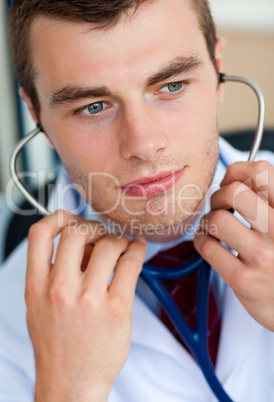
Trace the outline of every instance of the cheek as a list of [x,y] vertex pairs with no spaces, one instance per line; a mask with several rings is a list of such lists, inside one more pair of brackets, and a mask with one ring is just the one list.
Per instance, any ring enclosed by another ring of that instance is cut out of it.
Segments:
[[82,166],[84,170],[88,171],[113,172],[117,163],[119,157],[117,148],[117,144],[115,140],[115,136],[114,131],[109,132],[110,130],[107,131],[94,136],[92,132],[88,136],[83,136],[83,141],[81,145],[76,144],[74,148],[79,150],[79,154],[77,158],[78,163]]
[[103,171],[111,171],[117,154],[116,150],[117,144],[115,145],[113,131],[111,134],[107,131],[95,133],[90,130],[78,128],[78,131],[73,129],[69,126],[53,124],[54,130],[49,125],[49,135],[60,158],[64,164],[83,172]]
[[96,147],[95,144],[90,145],[89,142],[82,142],[80,141],[75,144],[66,144],[66,147],[62,144],[58,153],[63,163],[83,172],[100,172],[109,171],[110,166],[112,165],[111,160],[111,154],[107,152],[102,146]]
[[182,102],[181,107],[175,110],[170,120],[172,124],[172,129],[175,133],[182,132],[184,141],[188,140],[191,144],[196,139],[202,138],[212,131],[212,128],[216,126],[216,103],[218,99],[218,94],[213,85],[209,89],[207,85],[198,86],[197,84],[191,95],[185,102]]
[[[170,132],[173,138],[173,142],[183,151],[192,151],[196,154],[202,151],[205,142],[212,140],[216,137],[217,121],[216,108],[207,106],[203,107],[203,106],[194,105],[173,116],[172,123],[170,127]],[[175,151],[179,151],[177,147]]]

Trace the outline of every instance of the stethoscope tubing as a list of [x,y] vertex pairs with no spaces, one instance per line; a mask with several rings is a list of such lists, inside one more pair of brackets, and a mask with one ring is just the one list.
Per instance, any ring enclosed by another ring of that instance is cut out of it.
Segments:
[[22,138],[17,144],[11,156],[10,163],[10,168],[11,176],[14,182],[17,187],[21,192],[29,203],[43,215],[47,216],[51,213],[46,207],[33,196],[23,183],[19,177],[19,173],[17,171],[16,163],[19,155],[21,151],[25,146],[28,143],[36,136],[41,132],[41,128],[37,127],[27,135]]
[[[207,348],[207,333],[208,311],[208,301],[211,267],[199,254],[198,256],[188,263],[175,268],[163,268],[152,266],[147,263],[144,264],[141,274],[141,277],[153,292],[164,309],[178,332],[187,345],[202,371],[207,382],[213,392],[219,401],[228,402],[233,402],[227,394],[216,376],[214,368],[211,362]],[[172,297],[161,282],[162,279],[172,279],[184,277],[195,271],[199,271],[196,307],[196,323],[194,331],[190,328]]]
[[257,98],[258,102],[258,117],[256,133],[252,144],[248,159],[248,161],[254,161],[254,160],[259,149],[260,148],[263,136],[264,125],[265,115],[265,104],[264,97],[258,85],[249,79],[244,77],[224,74],[220,74],[220,82],[237,82],[245,84],[251,88],[254,92]]

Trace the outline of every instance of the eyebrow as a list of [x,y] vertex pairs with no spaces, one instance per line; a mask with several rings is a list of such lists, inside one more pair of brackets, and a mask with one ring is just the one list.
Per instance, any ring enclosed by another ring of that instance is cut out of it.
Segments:
[[151,86],[175,76],[186,73],[196,71],[199,67],[203,65],[203,61],[197,56],[192,56],[188,57],[178,57],[173,60],[163,67],[160,71],[148,78],[147,82],[147,86]]
[[[55,107],[53,106],[68,104],[84,99],[92,98],[107,97],[112,96],[111,92],[108,88],[104,86],[98,87],[88,87],[70,86],[66,86],[55,91],[51,93],[49,103],[50,107]],[[191,56],[189,57],[178,57],[172,60],[166,65],[157,72],[147,79],[146,84],[147,86],[151,86],[166,80],[172,77],[189,72],[193,72],[199,68],[203,63],[201,59],[197,56]]]
[[90,87],[92,88],[80,87],[68,86],[58,90],[54,92],[50,95],[50,101],[49,103],[50,107],[54,107],[54,106],[63,104],[72,103],[82,99],[93,98],[103,97],[107,96],[111,96],[111,92],[105,87]]

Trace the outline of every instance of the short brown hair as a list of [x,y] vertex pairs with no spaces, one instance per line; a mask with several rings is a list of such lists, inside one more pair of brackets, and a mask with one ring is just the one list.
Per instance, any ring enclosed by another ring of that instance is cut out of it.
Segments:
[[[30,45],[30,26],[36,16],[45,15],[49,17],[74,21],[84,21],[92,24],[95,29],[106,29],[111,27],[118,23],[122,15],[133,9],[137,10],[142,3],[149,2],[154,2],[158,0],[50,0],[13,0],[10,10],[9,26],[10,34],[11,51],[15,72],[20,84],[30,98],[38,119],[40,114],[40,105],[36,89],[34,84],[35,74],[35,69],[32,63]],[[215,57],[216,31],[207,0],[188,0],[192,5],[197,16],[198,22],[206,42],[210,58],[217,71]]]

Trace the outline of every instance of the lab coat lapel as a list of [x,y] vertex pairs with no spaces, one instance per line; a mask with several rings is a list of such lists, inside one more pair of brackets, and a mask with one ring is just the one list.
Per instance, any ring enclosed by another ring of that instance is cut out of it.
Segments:
[[225,300],[222,321],[222,325],[216,368],[216,373],[218,377],[224,385],[228,382],[237,365],[239,365],[244,358],[263,329],[263,327],[254,320],[247,312],[236,297],[231,288],[226,287]]
[[132,342],[160,352],[177,361],[187,372],[191,372],[192,376],[196,377],[198,382],[199,381],[205,382],[203,375],[197,363],[181,344],[177,340],[173,335],[161,321],[158,317],[154,315],[137,294],[134,301],[133,314]]
[[[231,288],[226,287],[225,294],[225,299],[222,320],[222,326],[216,368],[216,374],[224,387],[233,381],[233,371],[235,374],[235,369],[243,360],[263,329],[246,311],[234,294]],[[197,379],[197,383],[203,384],[201,388],[201,392],[205,392],[205,380],[201,370],[198,365],[188,352],[186,351],[165,326],[149,309],[140,298],[136,294],[134,303],[133,312],[132,342],[157,351],[166,355],[178,362],[193,378]],[[183,385],[187,387],[188,383]]]

